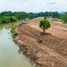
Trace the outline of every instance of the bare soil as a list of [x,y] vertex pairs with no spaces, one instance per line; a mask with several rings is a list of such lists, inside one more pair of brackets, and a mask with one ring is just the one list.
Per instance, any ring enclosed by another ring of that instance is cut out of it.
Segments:
[[42,35],[42,30],[43,29],[39,28],[39,22],[42,18],[40,17],[38,18],[36,18],[32,20],[26,21],[26,23],[22,24],[16,26],[16,30],[20,33],[19,34],[14,40],[17,44],[18,42],[18,45],[21,51],[23,51],[23,53],[27,55],[32,61],[32,62],[36,64],[36,67],[67,67],[67,35],[66,37],[67,33],[67,29],[66,25],[63,24],[58,22],[59,21],[55,21],[51,20],[52,21],[48,20],[51,22],[51,28],[46,31],[46,32],[47,33]]

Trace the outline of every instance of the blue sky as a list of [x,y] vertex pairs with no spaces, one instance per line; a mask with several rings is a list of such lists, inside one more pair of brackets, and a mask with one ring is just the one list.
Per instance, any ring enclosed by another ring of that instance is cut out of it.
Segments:
[[3,11],[20,11],[33,12],[39,12],[44,11],[42,12],[49,11],[56,11],[63,12],[67,11],[67,0],[0,0],[0,12]]

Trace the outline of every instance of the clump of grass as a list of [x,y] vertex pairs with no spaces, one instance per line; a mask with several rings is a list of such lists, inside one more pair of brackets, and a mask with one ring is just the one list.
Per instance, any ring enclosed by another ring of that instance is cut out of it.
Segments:
[[12,37],[15,38],[18,34],[16,30],[16,28],[12,28],[11,33],[12,33]]
[[0,29],[3,29],[3,25],[0,24]]
[[14,25],[14,23],[8,23],[6,26],[7,29],[12,28]]

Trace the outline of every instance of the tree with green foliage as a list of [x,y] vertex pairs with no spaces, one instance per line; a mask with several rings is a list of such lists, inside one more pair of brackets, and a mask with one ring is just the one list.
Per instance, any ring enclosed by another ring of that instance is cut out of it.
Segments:
[[67,23],[67,14],[63,14],[61,17],[61,19],[65,22],[63,23]]
[[15,15],[17,19],[21,20],[25,20],[28,16],[26,12],[16,12],[16,15]]
[[35,14],[33,13],[28,13],[28,17],[29,19],[33,19],[35,16]]
[[46,19],[44,19],[40,21],[39,26],[43,29],[43,33],[45,33],[45,30],[49,28],[50,28],[50,24],[48,20]]
[[14,16],[11,16],[10,18],[10,22],[16,22],[17,20],[18,19]]
[[5,12],[1,12],[0,15],[1,16],[14,16],[14,13],[10,11],[3,11]]
[[0,24],[8,23],[13,22],[11,23],[18,21],[19,19],[19,21],[23,20],[32,19],[38,17],[49,17],[56,18],[60,19],[64,21],[64,23],[67,23],[67,12],[65,13],[51,12],[43,12],[35,13],[29,12],[31,13],[23,12],[15,12],[7,11],[3,11],[5,12],[1,12],[0,15]]
[[57,12],[52,12],[52,17],[55,18],[59,18],[59,13]]
[[10,18],[7,16],[2,16],[2,20],[1,18],[2,22],[3,23],[9,23],[10,22]]

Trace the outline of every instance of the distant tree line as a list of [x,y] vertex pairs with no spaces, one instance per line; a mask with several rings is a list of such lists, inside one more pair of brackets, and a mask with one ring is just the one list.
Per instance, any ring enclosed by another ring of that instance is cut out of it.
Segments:
[[57,12],[43,12],[35,13],[29,12],[31,13],[23,12],[15,12],[7,11],[3,11],[5,12],[1,12],[0,15],[0,24],[5,23],[15,22],[19,20],[21,20],[32,19],[38,17],[51,17],[61,19],[66,23],[67,23],[67,13],[63,13],[61,14]]

